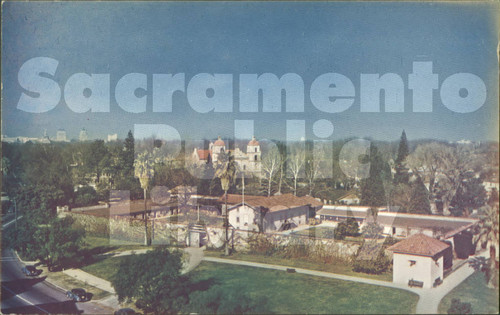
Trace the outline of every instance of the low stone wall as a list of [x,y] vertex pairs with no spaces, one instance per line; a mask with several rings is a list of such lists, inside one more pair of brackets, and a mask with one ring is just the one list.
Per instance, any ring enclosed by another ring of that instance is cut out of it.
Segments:
[[[280,254],[293,256],[295,254],[290,250],[300,249],[307,255],[319,258],[338,258],[346,260],[351,259],[357,252],[360,247],[360,244],[329,239],[314,238],[302,235],[288,235],[268,233],[264,234],[230,229],[230,238],[231,245],[236,251],[245,252],[251,251],[251,242],[257,238],[264,239],[268,246]],[[145,229],[143,220],[119,217],[115,218],[108,218],[70,212],[65,215],[73,217],[75,221],[75,225],[85,230],[88,236],[109,237],[111,245],[115,245],[135,243],[144,244]],[[189,230],[187,224],[174,223],[167,220],[148,220],[148,229],[151,233],[153,244],[163,244],[185,246],[189,244]],[[224,247],[225,232],[224,228],[207,226],[201,233],[201,245],[217,249]]]
[[[70,212],[65,214],[72,217],[75,221],[75,225],[85,230],[87,235],[99,237],[106,237],[110,239],[110,245],[130,244],[133,243],[144,244],[145,228],[144,221],[138,219],[118,217],[114,218],[109,218],[90,215],[79,213],[72,213]],[[172,223],[160,220],[148,220],[148,227],[154,244],[179,245],[185,245],[187,236],[187,226],[185,225]]]

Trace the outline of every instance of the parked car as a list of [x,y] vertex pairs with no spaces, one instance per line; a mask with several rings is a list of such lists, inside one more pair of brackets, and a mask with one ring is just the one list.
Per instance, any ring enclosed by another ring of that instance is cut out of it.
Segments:
[[123,308],[114,312],[114,315],[133,315],[137,314],[136,311],[130,308]]
[[27,276],[38,276],[40,273],[41,275],[42,270],[40,270],[36,269],[36,267],[32,265],[26,265],[21,269],[23,273]]
[[66,292],[66,296],[70,299],[75,300],[73,301],[79,302],[86,301],[87,299],[87,293],[84,289],[80,288],[76,288]]

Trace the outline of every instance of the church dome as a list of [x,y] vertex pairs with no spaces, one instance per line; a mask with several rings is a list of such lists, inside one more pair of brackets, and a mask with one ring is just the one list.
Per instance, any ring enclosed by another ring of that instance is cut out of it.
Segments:
[[222,140],[220,136],[217,138],[219,139],[214,142],[214,146],[225,146],[225,142]]
[[256,139],[254,135],[252,139],[248,144],[248,146],[259,146],[259,143]]

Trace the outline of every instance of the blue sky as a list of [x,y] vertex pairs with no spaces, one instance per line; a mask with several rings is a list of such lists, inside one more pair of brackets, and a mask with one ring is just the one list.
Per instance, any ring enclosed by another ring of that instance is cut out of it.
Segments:
[[[353,137],[371,137],[378,140],[397,140],[404,128],[409,139],[431,138],[450,140],[498,140],[498,101],[497,20],[498,6],[490,3],[460,4],[453,3],[291,2],[124,2],[54,2],[3,2],[2,21],[2,133],[11,136],[40,136],[45,128],[52,137],[60,127],[66,130],[70,138],[77,138],[80,128],[86,128],[91,138],[103,138],[108,134],[118,133],[122,139],[135,124],[166,124],[177,130],[183,139],[233,137],[235,120],[254,120],[254,132],[257,138],[285,139],[287,120],[304,120],[307,139],[316,139],[313,129],[314,122],[324,119],[330,121],[335,128],[329,139]],[[176,94],[173,99],[173,110],[169,113],[152,112],[151,79],[155,73],[186,73],[186,86],[191,78],[200,73],[232,74],[234,78],[246,73],[272,73],[280,77],[286,73],[296,73],[303,79],[305,88],[305,111],[298,113],[241,113],[238,106],[238,84],[235,80],[233,110],[229,113],[198,113],[191,108],[185,94]],[[53,78],[62,90],[69,77],[76,73],[110,74],[111,97],[109,113],[76,113],[70,110],[62,98],[56,108],[46,113],[33,114],[18,110],[17,103],[24,90],[18,82],[18,71],[24,63],[34,57],[51,57],[60,62]],[[433,62],[433,72],[439,75],[439,86],[450,75],[463,72],[478,75],[486,85],[487,95],[485,103],[478,111],[462,114],[453,112],[442,104],[438,88],[433,95],[433,111],[429,113],[412,113],[412,94],[408,87],[408,78],[414,61]],[[405,84],[405,113],[366,113],[360,111],[360,74],[395,73],[401,76]],[[355,104],[341,113],[324,113],[312,105],[308,91],[315,78],[329,72],[342,74],[351,80],[356,90]],[[144,73],[148,78],[146,113],[128,113],[117,105],[113,95],[117,81],[127,73]]]

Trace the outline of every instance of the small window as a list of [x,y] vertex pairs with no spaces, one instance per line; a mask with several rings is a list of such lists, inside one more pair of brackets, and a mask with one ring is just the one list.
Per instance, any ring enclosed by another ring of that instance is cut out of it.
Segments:
[[414,260],[409,260],[410,264],[410,267],[416,264],[416,261]]
[[236,222],[239,223],[240,222],[240,218],[238,217],[236,217]]
[[257,148],[255,148],[255,152],[257,152]]
[[254,158],[255,161],[257,161],[257,155],[255,155]]

